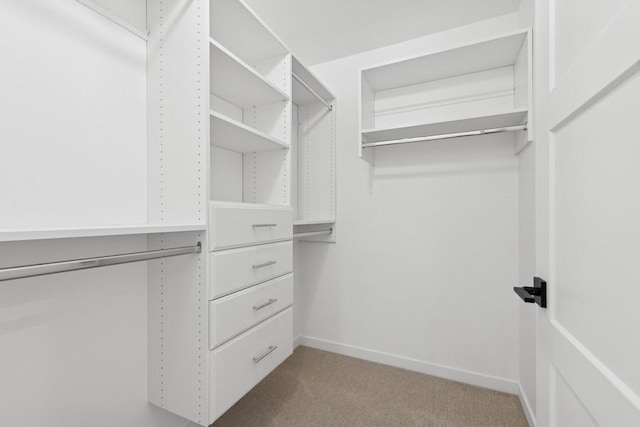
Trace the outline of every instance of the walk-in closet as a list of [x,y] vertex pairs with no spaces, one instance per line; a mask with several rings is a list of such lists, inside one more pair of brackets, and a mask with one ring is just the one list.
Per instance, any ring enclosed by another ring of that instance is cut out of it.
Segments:
[[357,427],[631,427],[640,425],[640,342],[636,337],[640,283],[636,267],[640,249],[639,121],[640,101],[640,1],[444,0],[5,0],[0,9],[0,427]]

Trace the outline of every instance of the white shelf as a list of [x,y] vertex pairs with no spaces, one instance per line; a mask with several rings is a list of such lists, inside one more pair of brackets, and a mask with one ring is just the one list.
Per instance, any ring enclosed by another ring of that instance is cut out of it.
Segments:
[[211,144],[223,148],[236,152],[246,153],[288,148],[288,144],[283,141],[273,137],[214,111],[210,111],[211,125]]
[[379,91],[411,85],[498,68],[515,64],[523,44],[527,37],[527,31],[518,31],[518,32],[440,52],[430,54],[364,70],[363,75],[373,90]]
[[244,208],[272,209],[291,210],[291,206],[287,205],[267,204],[260,203],[242,202],[223,201],[217,200],[211,200],[211,205],[231,207]]
[[262,75],[215,40],[210,39],[210,92],[239,107],[247,107],[274,103],[289,100],[289,96]]
[[217,40],[245,61],[254,65],[263,60],[274,57],[287,55],[290,51],[282,42],[251,9],[243,0],[211,0],[210,5],[210,19],[211,37]]
[[533,123],[530,116],[532,85],[532,54],[530,30],[526,29],[478,40],[443,51],[432,52],[361,70],[361,137],[360,156],[367,161],[374,162],[373,157],[365,153],[364,149],[383,145],[387,142],[396,143],[421,142],[421,138],[440,139],[462,136],[458,134],[479,135],[486,133],[511,132],[516,148],[531,140]]
[[294,220],[293,223],[294,226],[301,226],[320,225],[324,225],[335,224],[337,220],[327,219],[312,219],[308,220]]
[[35,228],[8,228],[0,229],[0,242],[24,241],[33,240],[56,239],[91,237],[99,237],[127,235],[166,233],[180,232],[203,231],[207,228],[205,224],[178,225],[142,225],[85,226],[64,228],[65,227]]
[[[312,73],[294,56],[292,59],[292,72],[299,77],[317,93],[322,98],[328,103],[330,104],[335,98],[331,92],[318,80],[316,76]],[[304,105],[319,102],[317,98],[299,82],[294,78],[293,80],[292,95],[293,102],[297,105]]]
[[526,123],[528,110],[525,108],[487,115],[467,117],[441,122],[417,124],[391,128],[377,129],[363,129],[362,134],[362,142],[366,143],[383,141],[436,135],[487,129],[519,125]]

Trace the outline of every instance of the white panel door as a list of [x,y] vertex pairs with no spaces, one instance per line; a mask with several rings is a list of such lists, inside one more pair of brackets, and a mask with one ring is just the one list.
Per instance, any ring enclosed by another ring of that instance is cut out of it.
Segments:
[[548,279],[548,310],[538,309],[537,400],[537,427],[640,426],[640,308],[640,139],[640,0],[538,0],[536,14],[536,76],[537,246],[537,269],[540,276]]

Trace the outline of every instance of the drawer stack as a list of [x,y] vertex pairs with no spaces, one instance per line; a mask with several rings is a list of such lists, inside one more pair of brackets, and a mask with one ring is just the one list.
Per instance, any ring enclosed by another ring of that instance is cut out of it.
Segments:
[[215,420],[292,353],[293,330],[292,305],[293,299],[292,226],[292,211],[288,207],[222,202],[214,202],[210,211],[210,254],[209,307],[210,389],[210,412]]

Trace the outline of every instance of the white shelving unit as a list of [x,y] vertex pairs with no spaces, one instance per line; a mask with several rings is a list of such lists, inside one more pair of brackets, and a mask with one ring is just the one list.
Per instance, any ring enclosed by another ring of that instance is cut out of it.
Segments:
[[[184,190],[182,209],[196,211],[206,224],[206,232],[196,231],[205,251],[196,258],[151,264],[149,275],[149,402],[205,427],[212,423],[291,353],[293,344],[293,231],[335,228],[335,98],[289,51],[242,0],[173,0],[170,8],[164,0],[148,0],[149,50],[149,104],[152,118],[150,132],[177,162],[193,157],[201,174],[189,191],[172,183],[170,191]],[[151,246],[165,244],[179,246],[187,233],[163,238],[150,237]],[[184,177],[178,169],[167,171],[158,163],[161,178],[170,175],[179,185]],[[335,233],[308,237],[316,241],[335,241]]]
[[[91,238],[142,235],[144,239],[130,237],[136,252],[100,255],[87,264],[86,258],[52,261],[43,264],[74,264],[73,270],[104,266],[98,262],[147,262],[135,279],[146,284],[148,321],[148,401],[199,425],[208,426],[289,356],[293,349],[294,274],[293,269],[293,230],[335,229],[335,98],[289,51],[242,0],[147,0],[148,44],[120,45],[136,62],[134,67],[126,54],[122,62],[103,52],[93,58],[106,69],[130,74],[121,83],[132,85],[94,92],[86,84],[77,96],[92,108],[85,113],[81,102],[67,102],[58,117],[65,120],[53,133],[43,125],[27,140],[40,144],[24,144],[24,114],[17,114],[3,151],[7,160],[6,198],[0,240],[9,244],[30,240]],[[83,56],[56,73],[72,82]],[[100,254],[104,242],[124,239],[87,239],[86,245]],[[81,250],[85,242],[66,241],[59,246]],[[325,234],[308,240],[335,241],[335,233]],[[56,92],[45,100],[54,103],[61,93]],[[124,92],[136,102],[120,102]],[[147,88],[139,88],[146,71]],[[56,272],[73,271],[68,265]],[[103,106],[100,95],[110,98]],[[115,127],[109,118],[122,121]],[[117,106],[104,112],[104,105]]]
[[[206,252],[184,273],[164,271],[161,267],[150,269],[149,296],[149,401],[203,426],[213,422],[291,353],[293,344],[293,223],[292,206],[298,208],[297,171],[314,187],[306,187],[323,199],[300,211],[310,214],[301,218],[311,224],[335,222],[335,201],[329,201],[329,193],[335,198],[335,167],[327,161],[335,156],[334,119],[323,124],[321,134],[310,132],[317,146],[299,151],[293,142],[299,131],[292,132],[294,99],[310,118],[321,112],[315,110],[315,100],[302,93],[292,81],[293,67],[300,67],[289,51],[242,0],[177,0],[169,7],[162,0],[149,0],[148,21],[151,29],[150,51],[154,56],[150,73],[154,85],[150,98],[156,102],[158,114],[171,110],[171,119],[162,124],[163,135],[184,144],[186,137],[202,148],[197,161],[205,172],[197,187],[205,196],[203,205],[198,199],[197,208],[206,218],[206,232],[202,240]],[[311,82],[329,102],[334,100],[325,89]],[[317,190],[316,186],[329,179],[331,190]],[[251,307],[266,301],[278,301],[256,311]],[[321,166],[326,169],[322,177],[314,175]],[[300,68],[299,73],[309,80],[307,72]],[[166,285],[174,281],[179,287]]]
[[209,84],[211,116],[210,125],[210,197],[212,201],[289,206],[291,201],[290,186],[291,154],[289,149],[291,137],[289,126],[291,118],[291,56],[288,50],[264,25],[241,0],[211,0],[209,11]]
[[333,233],[311,237],[306,237],[296,241],[310,241],[335,242],[336,228],[336,122],[337,109],[335,98],[327,88],[294,56],[292,65],[293,81],[292,91],[293,103],[293,119],[292,128],[294,157],[293,188],[294,200],[293,204],[294,220],[294,233],[302,233],[331,229]]
[[513,132],[516,153],[532,140],[531,94],[532,90],[532,51],[530,31],[519,31],[498,37],[461,46],[457,48],[433,53],[367,69],[361,70],[361,138],[360,155],[366,159],[371,159],[374,148],[362,146],[364,144],[469,132],[526,125],[527,131]]

